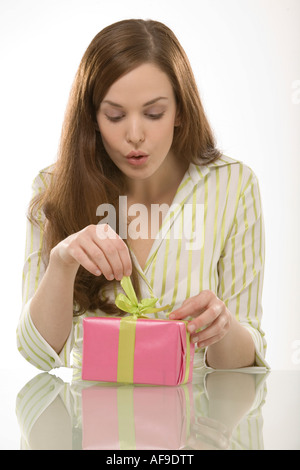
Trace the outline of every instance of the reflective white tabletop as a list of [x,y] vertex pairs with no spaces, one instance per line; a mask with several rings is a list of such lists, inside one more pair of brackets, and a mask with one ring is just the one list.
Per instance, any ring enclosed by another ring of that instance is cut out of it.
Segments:
[[1,428],[0,449],[103,449],[112,451],[125,450],[143,449],[154,450],[177,450],[193,452],[199,450],[223,449],[236,450],[242,449],[257,450],[283,449],[287,450],[300,449],[300,371],[272,371],[267,374],[253,374],[234,372],[212,372],[197,383],[173,387],[158,387],[72,382],[71,370],[61,369],[49,374],[29,369],[29,373],[22,370],[1,370]]

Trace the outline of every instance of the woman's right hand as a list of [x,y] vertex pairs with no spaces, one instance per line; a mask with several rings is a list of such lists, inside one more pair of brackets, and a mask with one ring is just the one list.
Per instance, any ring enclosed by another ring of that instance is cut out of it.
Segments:
[[102,274],[109,280],[121,280],[123,276],[130,276],[132,269],[132,264],[127,245],[111,227],[107,224],[100,224],[96,225],[89,225],[82,230],[76,233],[71,235],[56,245],[51,251],[50,258],[54,258],[64,265],[77,268],[81,265],[88,271],[97,276]]

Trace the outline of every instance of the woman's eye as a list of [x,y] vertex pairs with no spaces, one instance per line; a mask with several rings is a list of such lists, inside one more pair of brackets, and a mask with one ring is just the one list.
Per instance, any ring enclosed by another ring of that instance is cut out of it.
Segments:
[[162,113],[148,113],[146,114],[149,118],[154,120],[162,118],[164,114],[164,112],[160,112]]
[[[125,116],[126,115],[115,115],[105,114],[105,117],[111,122],[118,122],[122,120]],[[144,114],[146,115],[145,116],[150,119],[153,120],[157,120],[161,118],[164,114],[164,112],[157,113],[153,113],[149,112]]]
[[109,115],[106,114],[106,118],[110,121],[113,122],[117,122],[121,120],[124,116],[122,115],[113,116]]

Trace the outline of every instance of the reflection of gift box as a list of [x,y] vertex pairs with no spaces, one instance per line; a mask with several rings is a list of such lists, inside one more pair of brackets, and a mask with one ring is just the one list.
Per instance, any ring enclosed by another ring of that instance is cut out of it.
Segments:
[[179,449],[185,446],[188,438],[193,407],[192,398],[192,384],[175,387],[158,387],[124,386],[113,386],[95,385],[82,391],[82,429],[83,435],[82,448],[87,450],[108,449],[122,450],[129,449]]
[[191,381],[194,350],[194,345],[190,343],[190,337],[186,328],[186,322],[156,319],[126,317],[101,317],[83,318],[83,346],[82,379],[96,381],[162,385],[176,385]]

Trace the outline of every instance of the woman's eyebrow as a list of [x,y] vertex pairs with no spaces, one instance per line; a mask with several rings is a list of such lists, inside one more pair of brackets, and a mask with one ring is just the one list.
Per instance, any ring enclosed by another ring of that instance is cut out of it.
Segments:
[[[153,104],[157,102],[158,101],[162,100],[166,100],[169,98],[165,97],[158,97],[151,100],[146,103],[142,106],[145,107]],[[118,108],[122,108],[124,107],[120,104],[113,102],[109,100],[105,100],[101,103],[106,104],[108,104]]]
[[168,98],[166,97],[159,97],[154,99],[149,101],[143,105],[143,107],[151,105],[157,102],[157,101],[164,100],[168,100]]

